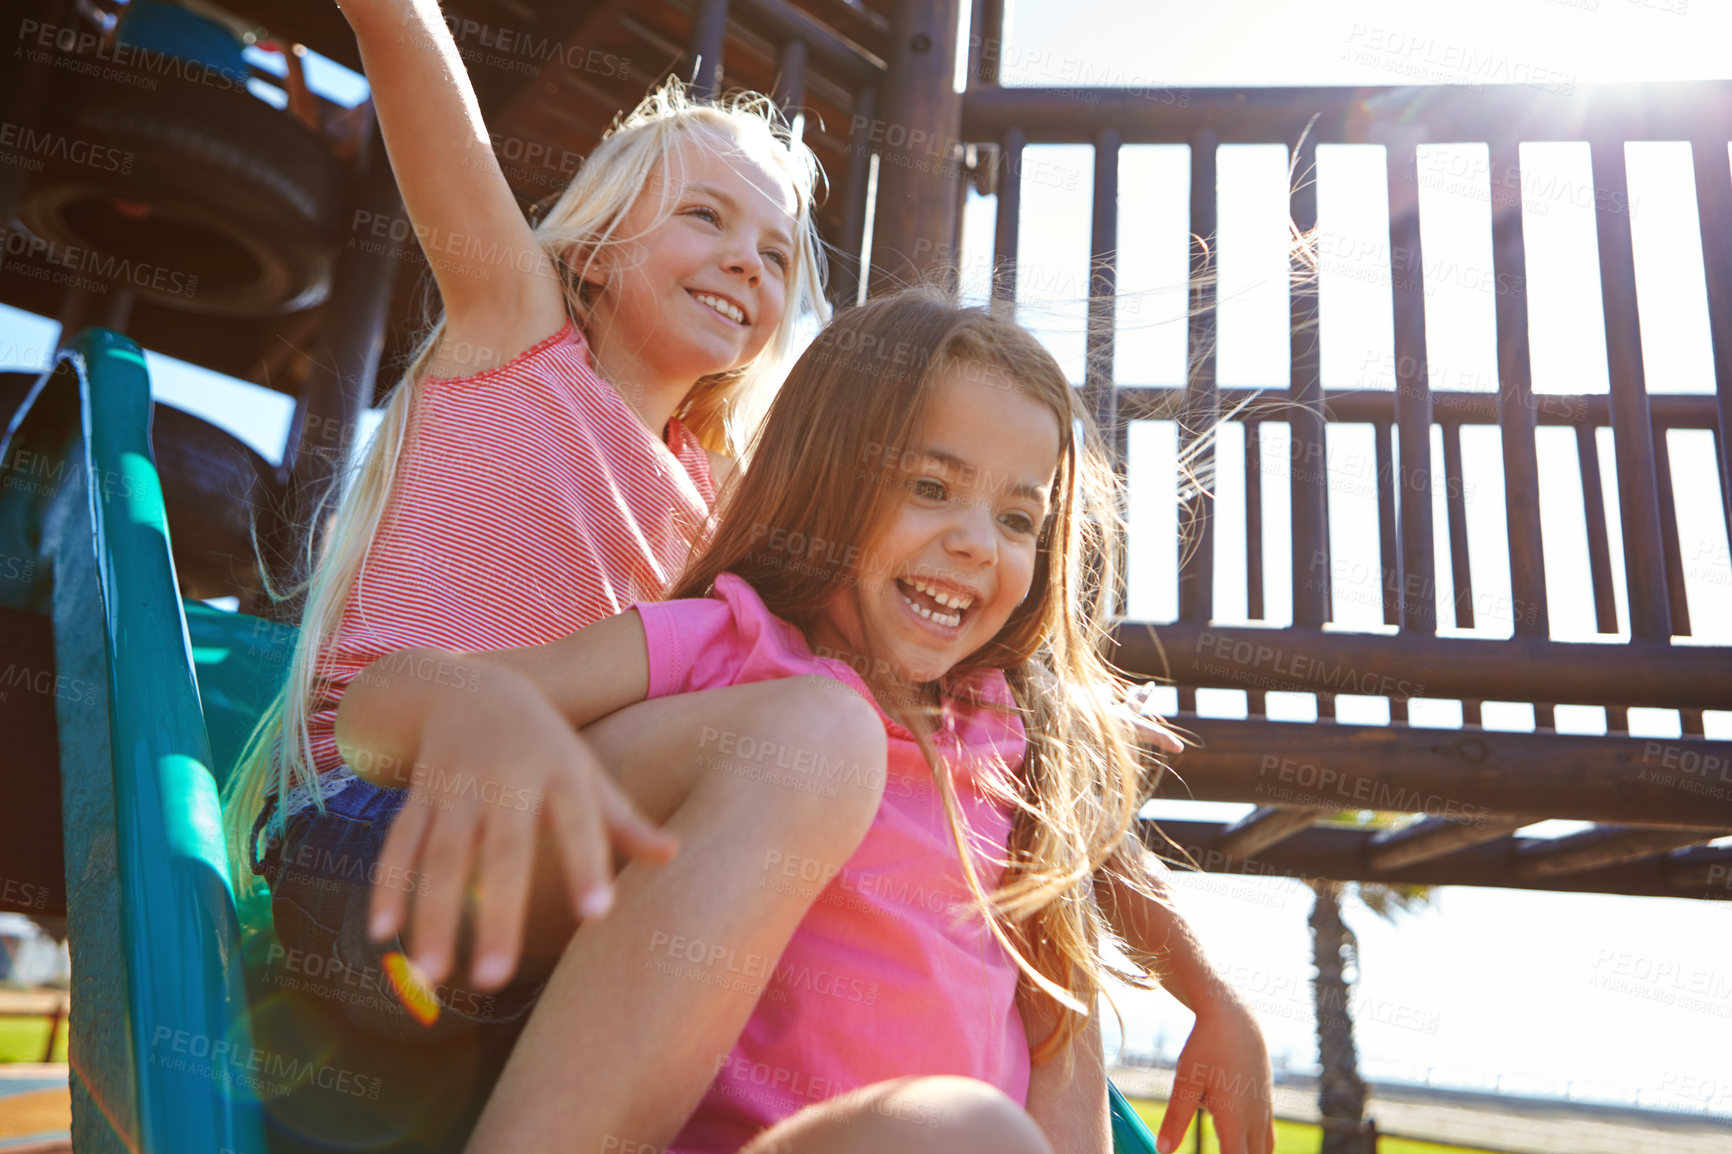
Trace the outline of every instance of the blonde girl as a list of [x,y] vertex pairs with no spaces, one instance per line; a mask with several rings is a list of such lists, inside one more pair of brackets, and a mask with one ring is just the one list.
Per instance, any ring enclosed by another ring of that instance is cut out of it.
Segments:
[[[502,802],[488,783],[345,762],[332,731],[337,708],[359,672],[382,654],[417,644],[489,649],[547,642],[661,592],[685,563],[795,341],[798,324],[826,317],[812,209],[817,166],[761,98],[702,104],[670,83],[621,120],[534,229],[525,221],[498,166],[455,45],[434,0],[346,0],[397,184],[438,288],[443,312],[419,347],[352,479],[310,575],[298,644],[286,688],[259,726],[224,798],[236,874],[244,888],[268,878],[281,961],[316,956],[329,980],[296,982],[368,1034],[433,1043],[483,1024],[516,1030],[579,920],[607,912],[615,854],[666,858],[676,845],[639,811],[701,753],[700,734],[727,720],[792,740],[820,740],[835,695],[752,686],[648,705],[591,734],[599,759],[567,761],[548,774],[536,796]],[[408,878],[378,867],[387,842],[417,837],[435,811],[444,850]],[[533,757],[538,735],[504,729],[486,735],[492,757]],[[380,973],[394,976],[383,997],[350,997],[356,974],[374,986]]]
[[[578,929],[529,1021],[468,1149],[479,1152],[636,1149],[698,1154],[838,1151],[1031,1153],[1106,1149],[1104,1087],[1097,1067],[1074,1079],[1053,1060],[1085,1035],[1107,966],[1098,943],[1114,936],[1199,1012],[1192,1059],[1242,1078],[1241,1095],[1267,1084],[1267,1058],[1251,1018],[1212,976],[1128,833],[1147,788],[1129,727],[1114,709],[1123,687],[1101,656],[1109,602],[1097,579],[1116,542],[1111,480],[1086,413],[1051,355],[1014,323],[916,291],[869,303],[842,316],[815,339],[782,388],[711,543],[662,603],[646,603],[550,644],[482,655],[416,649],[381,660],[342,702],[337,734],[352,764],[420,763],[534,792],[541,779],[487,754],[478,735],[501,725],[549,736],[549,758],[587,756],[572,730],[643,702],[724,686],[810,678],[855,709],[837,710],[851,756],[726,725],[708,736],[709,759],[667,817],[683,848],[672,862],[635,861],[620,874],[618,909]],[[1223,1130],[1240,1150],[1268,1151],[1274,1138],[1266,1104],[1235,1102],[1223,1085],[1203,1094],[1235,1119]],[[823,833],[755,810],[775,790],[805,798]],[[382,860],[411,872],[434,850],[405,845]],[[442,663],[460,672],[465,689],[403,671]]]

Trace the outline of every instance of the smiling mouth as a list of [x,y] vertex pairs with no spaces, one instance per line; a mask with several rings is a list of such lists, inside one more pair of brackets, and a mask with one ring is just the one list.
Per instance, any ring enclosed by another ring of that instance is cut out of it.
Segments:
[[726,299],[713,294],[688,290],[689,294],[698,302],[705,305],[729,321],[742,326],[746,324],[746,316],[741,308]]
[[939,588],[922,579],[896,579],[897,591],[907,605],[918,615],[934,624],[948,628],[958,628],[977,600],[974,595]]

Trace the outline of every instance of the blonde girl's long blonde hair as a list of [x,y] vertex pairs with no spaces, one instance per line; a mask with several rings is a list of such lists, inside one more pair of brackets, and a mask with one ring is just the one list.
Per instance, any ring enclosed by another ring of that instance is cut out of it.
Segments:
[[[657,172],[670,170],[683,143],[749,156],[785,177],[796,196],[796,217],[784,312],[763,353],[742,368],[698,379],[674,412],[706,448],[740,456],[810,318],[821,324],[830,314],[824,295],[822,255],[813,212],[823,175],[811,150],[795,138],[768,97],[744,93],[716,101],[695,100],[672,78],[619,119],[534,228],[534,235],[561,276],[568,314],[587,334],[594,291],[584,279],[594,265],[639,239],[622,233],[620,224]],[[251,869],[251,829],[268,793],[305,785],[319,806],[324,805],[310,749],[309,718],[328,703],[329,670],[320,666],[321,655],[335,637],[373,541],[379,531],[398,475],[422,377],[443,331],[443,317],[428,317],[430,324],[384,409],[383,418],[367,451],[332,483],[345,491],[321,545],[308,533],[303,582],[271,594],[280,600],[305,591],[305,607],[285,686],[256,726],[223,791],[225,830],[237,892],[252,896],[258,886]]]
[[1150,894],[1126,838],[1153,783],[1116,705],[1125,683],[1103,656],[1111,610],[1113,560],[1123,535],[1115,477],[1088,413],[1056,361],[1027,330],[985,309],[957,307],[932,289],[911,289],[847,310],[819,335],[791,371],[757,436],[750,469],[738,480],[708,546],[676,583],[669,597],[705,597],[723,571],[748,581],[774,613],[808,631],[838,595],[857,596],[861,564],[917,474],[904,472],[939,378],[951,370],[992,372],[1052,411],[1061,433],[1061,455],[1029,594],[994,638],[948,673],[943,684],[959,688],[970,671],[1003,669],[1028,737],[1013,827],[1003,883],[988,895],[975,871],[953,791],[920,716],[904,712],[934,773],[967,881],[991,929],[1016,960],[1022,973],[1021,997],[1047,996],[1060,1013],[1054,1029],[1034,1052],[1038,1062],[1060,1052],[1083,1026],[1107,973],[1146,989],[1149,979],[1105,962],[1101,942],[1115,940],[1093,900],[1091,881],[1103,867],[1139,893]]

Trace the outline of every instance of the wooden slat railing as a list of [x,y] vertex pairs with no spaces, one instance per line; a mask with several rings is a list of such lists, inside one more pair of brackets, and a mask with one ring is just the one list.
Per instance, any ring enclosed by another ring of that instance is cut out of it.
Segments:
[[[1183,763],[1190,797],[1257,802],[1259,810],[1231,827],[1186,827],[1227,869],[1311,837],[1330,851],[1292,859],[1328,863],[1333,876],[1505,884],[1683,893],[1723,875],[1719,852],[1678,850],[1702,868],[1658,868],[1658,855],[1732,829],[1732,742],[1704,740],[1703,709],[1732,709],[1732,646],[1673,645],[1691,630],[1667,440],[1670,429],[1712,429],[1723,514],[1732,528],[1726,432],[1732,415],[1732,191],[1727,156],[1732,84],[1618,86],[1579,92],[1566,101],[1529,89],[1315,89],[1047,92],[974,83],[963,100],[964,137],[999,147],[993,298],[1014,303],[1023,160],[1030,145],[1091,142],[1096,148],[1091,254],[1095,294],[1114,286],[1118,154],[1126,144],[1186,144],[1192,151],[1191,232],[1210,239],[1216,226],[1216,153],[1221,144],[1284,143],[1295,153],[1290,213],[1300,231],[1316,226],[1315,149],[1322,144],[1382,144],[1387,150],[1396,380],[1393,391],[1325,390],[1320,381],[1315,276],[1293,278],[1289,388],[1256,395],[1215,381],[1213,285],[1194,259],[1191,346],[1185,393],[1112,384],[1112,301],[1091,301],[1086,388],[1121,452],[1130,421],[1182,419],[1181,451],[1200,476],[1213,476],[1213,447],[1196,439],[1228,411],[1245,434],[1247,612],[1261,627],[1214,625],[1215,523],[1208,498],[1181,490],[1178,621],[1151,629],[1128,621],[1119,630],[1121,665],[1178,684],[1181,719],[1205,740]],[[1528,284],[1520,197],[1523,141],[1584,140],[1590,142],[1610,393],[1536,396],[1532,386],[1526,297],[1507,291],[1496,296],[1498,391],[1433,393],[1427,367],[1425,262],[1420,231],[1418,148],[1483,140],[1491,154],[1493,270],[1500,284]],[[1693,142],[1718,390],[1714,396],[1649,394],[1644,376],[1623,143],[1655,139]],[[1371,424],[1376,451],[1382,618],[1396,636],[1342,633],[1331,627],[1326,428],[1328,421]],[[1538,426],[1573,426],[1583,493],[1595,629],[1630,640],[1587,645],[1551,641],[1536,439]],[[1385,808],[1315,790],[1272,796],[1261,768],[1268,756],[1310,759],[1339,778],[1410,788],[1484,808],[1476,824],[1435,815],[1409,830],[1348,843],[1307,825],[1332,808]],[[1498,426],[1507,505],[1512,636],[1505,640],[1440,636],[1439,628],[1495,630],[1502,615],[1476,603],[1470,558],[1462,426]],[[1292,625],[1270,628],[1266,615],[1261,507],[1268,421],[1289,426],[1292,518]],[[1612,431],[1629,614],[1618,621],[1596,430]],[[1724,766],[1727,782],[1692,791],[1673,780],[1632,793],[1660,743],[1661,758]],[[1390,727],[1334,725],[1334,693],[1365,692],[1369,682],[1390,700]],[[1556,848],[1511,835],[1518,822],[1571,814],[1608,827]],[[1263,720],[1261,695],[1272,688],[1315,692],[1320,723],[1306,727]],[[1659,743],[1628,735],[1627,708],[1637,705],[1679,708],[1684,737]],[[1463,730],[1408,729],[1405,704],[1417,695],[1461,700]],[[1605,738],[1555,735],[1553,707],[1558,701],[1607,707]],[[1536,715],[1533,735],[1481,731],[1483,701],[1530,701]],[[1250,717],[1241,723],[1194,716],[1197,687],[1245,689]],[[1445,485],[1447,560],[1434,556],[1433,477]],[[1437,620],[1439,566],[1453,585],[1454,614]],[[1433,462],[1433,425],[1441,430],[1442,462]]]

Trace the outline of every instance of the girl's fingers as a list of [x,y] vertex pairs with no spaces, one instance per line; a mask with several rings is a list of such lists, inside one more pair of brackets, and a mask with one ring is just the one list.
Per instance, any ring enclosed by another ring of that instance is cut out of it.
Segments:
[[580,785],[577,796],[565,790],[552,790],[547,799],[550,825],[556,837],[565,871],[574,916],[581,921],[601,916],[611,907],[610,862],[607,852],[608,846],[600,815],[596,812],[594,790]]
[[[414,880],[417,876],[412,868],[418,856],[431,814],[429,807],[411,805],[402,808],[392,823],[378,860],[377,875],[379,882],[373,886],[368,934],[376,941],[382,941],[399,932],[404,924],[409,891],[415,890]],[[400,887],[384,885],[384,880],[391,878],[411,879],[409,884]]]
[[489,813],[485,823],[479,871],[480,907],[476,917],[477,935],[471,981],[480,990],[494,990],[504,985],[515,972],[521,949],[530,894],[537,832],[533,814],[510,810]]
[[1217,1125],[1216,1129],[1220,1154],[1250,1154],[1245,1130],[1238,1123],[1236,1119],[1232,1120],[1232,1128],[1230,1132],[1222,1128],[1220,1119],[1217,1115]]
[[[474,815],[461,809],[437,813],[426,836],[421,860],[423,885],[415,907],[410,947],[414,962],[427,984],[438,985],[449,974],[471,867],[475,836]],[[413,797],[405,809],[415,806],[418,799]]]
[[629,856],[664,862],[673,859],[679,847],[678,839],[655,825],[641,813],[629,797],[604,775],[596,775],[597,794],[603,807],[603,819],[613,845]]
[[1147,746],[1175,754],[1183,752],[1183,744],[1167,727],[1156,719],[1140,715],[1133,715],[1131,721],[1140,741]]
[[1213,1114],[1215,1134],[1221,1154],[1249,1154],[1247,1146],[1247,1130],[1239,1115],[1230,1111],[1225,1113],[1217,1111]]
[[1157,1150],[1164,1154],[1170,1154],[1178,1148],[1200,1103],[1201,1089],[1188,1079],[1176,1078],[1157,1138]]

